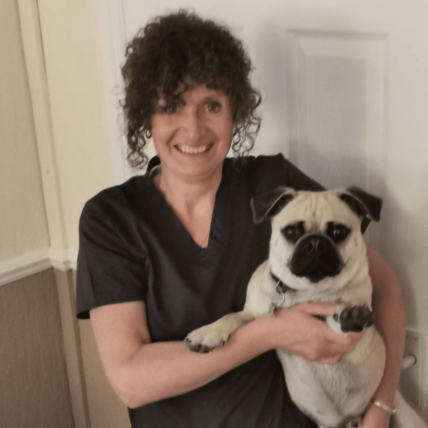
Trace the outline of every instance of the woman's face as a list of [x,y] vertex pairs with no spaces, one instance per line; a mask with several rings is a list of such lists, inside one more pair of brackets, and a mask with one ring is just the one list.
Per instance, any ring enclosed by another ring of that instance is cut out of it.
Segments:
[[233,122],[228,99],[225,93],[209,89],[204,85],[198,85],[189,89],[181,95],[181,101],[176,108],[167,107],[164,100],[159,100],[154,113],[151,119],[152,133],[155,149],[161,160],[162,166],[162,174],[172,174],[176,179],[199,180],[220,174],[222,170],[222,164],[230,148],[232,136]]

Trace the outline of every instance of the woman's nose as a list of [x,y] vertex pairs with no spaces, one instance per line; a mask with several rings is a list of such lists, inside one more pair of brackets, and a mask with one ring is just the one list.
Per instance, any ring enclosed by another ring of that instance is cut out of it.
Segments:
[[189,142],[197,142],[204,134],[206,129],[203,118],[199,111],[195,110],[190,110],[189,108],[183,118],[182,127],[186,132]]

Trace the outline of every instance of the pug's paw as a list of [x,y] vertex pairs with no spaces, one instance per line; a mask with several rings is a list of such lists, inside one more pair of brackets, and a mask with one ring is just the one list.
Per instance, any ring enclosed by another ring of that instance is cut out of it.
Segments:
[[374,322],[373,313],[371,309],[366,305],[359,305],[357,306],[348,306],[344,307],[341,311],[334,314],[333,319],[340,324],[341,331],[344,333],[357,332],[361,332],[366,328],[371,326]]
[[215,323],[200,328],[192,332],[186,337],[184,341],[189,350],[200,353],[207,353],[211,351],[216,348],[223,346],[226,342],[229,336],[229,332],[222,331],[222,329],[217,327]]

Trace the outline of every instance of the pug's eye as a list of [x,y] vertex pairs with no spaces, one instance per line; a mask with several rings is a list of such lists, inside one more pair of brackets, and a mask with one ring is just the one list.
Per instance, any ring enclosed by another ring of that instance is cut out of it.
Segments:
[[296,243],[304,234],[304,226],[303,222],[300,222],[295,224],[289,225],[282,229],[282,233],[286,240],[292,243]]
[[343,242],[348,236],[350,232],[349,228],[343,225],[339,224],[329,223],[327,229],[327,235],[337,243]]

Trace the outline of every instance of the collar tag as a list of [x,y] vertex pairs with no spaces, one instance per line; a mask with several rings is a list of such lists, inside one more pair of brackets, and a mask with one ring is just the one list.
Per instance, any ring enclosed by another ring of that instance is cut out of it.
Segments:
[[273,280],[277,283],[276,286],[276,291],[279,293],[285,293],[288,291],[296,291],[296,290],[283,283],[277,276],[272,273],[272,270],[271,272],[271,276]]
[[296,290],[290,287],[285,284],[277,277],[270,271],[272,279],[276,282],[275,292],[274,290],[270,295],[270,299],[274,307],[279,307],[284,303],[285,299],[285,293],[288,292],[296,291]]
[[283,290],[278,282],[276,289],[271,293],[270,298],[271,301],[273,306],[277,308],[281,306],[284,303],[285,299],[285,293],[281,291]]

